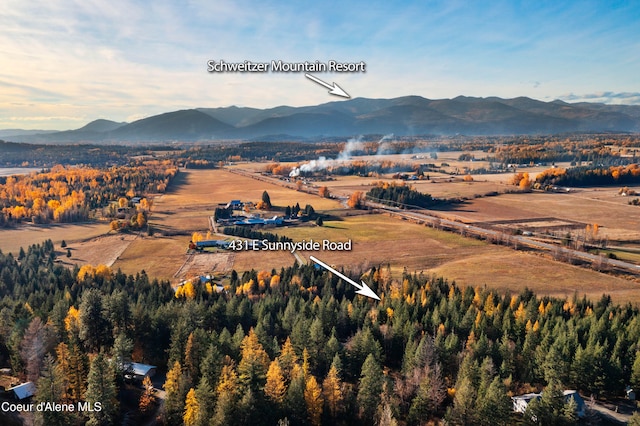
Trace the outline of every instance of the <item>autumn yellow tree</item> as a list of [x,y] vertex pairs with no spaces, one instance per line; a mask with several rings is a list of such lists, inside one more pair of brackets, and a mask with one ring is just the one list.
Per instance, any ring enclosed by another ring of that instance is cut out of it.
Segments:
[[327,186],[324,186],[320,187],[318,192],[319,196],[326,198],[330,198],[330,192]]
[[266,373],[269,366],[269,358],[266,352],[258,340],[258,338],[252,327],[248,335],[242,340],[241,347],[241,359],[238,368],[239,376],[240,380],[244,385],[253,390],[258,390],[264,386],[266,377]]
[[155,397],[153,392],[154,390],[153,385],[149,376],[145,376],[143,383],[144,391],[140,398],[139,403],[139,410],[145,415],[150,409],[155,401]]
[[344,397],[342,391],[342,383],[339,376],[339,372],[334,361],[323,383],[323,394],[330,414],[332,418],[336,418],[342,406]]
[[264,390],[266,396],[277,404],[281,404],[283,402],[286,392],[286,387],[282,370],[277,359],[270,363],[266,378],[266,384]]
[[309,419],[312,425],[317,426],[321,424],[321,419],[323,408],[323,402],[322,391],[314,376],[310,375],[306,382],[304,393],[304,397],[306,404]]
[[199,404],[197,400],[196,395],[194,388],[191,388],[187,394],[186,399],[185,406],[185,410],[183,418],[184,424],[186,426],[194,426],[198,422],[199,416]]
[[177,423],[178,419],[183,418],[180,414],[184,405],[183,400],[184,396],[181,397],[180,393],[180,383],[182,376],[182,369],[179,362],[175,361],[174,365],[167,373],[167,377],[163,387],[166,393],[165,404],[165,409],[168,423]]
[[360,208],[362,205],[364,201],[364,194],[360,191],[354,191],[356,192],[352,193],[347,202],[348,207],[352,208],[353,209]]
[[292,372],[295,364],[297,366],[298,359],[290,339],[288,336],[285,342],[282,347],[281,352],[278,358],[279,364],[282,370],[286,383],[290,383],[292,376]]

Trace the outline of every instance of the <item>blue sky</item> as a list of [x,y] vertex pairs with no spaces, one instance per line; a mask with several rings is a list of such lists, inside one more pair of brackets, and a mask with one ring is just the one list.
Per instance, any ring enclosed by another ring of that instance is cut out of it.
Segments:
[[238,105],[264,108],[282,105],[309,105],[338,100],[300,74],[211,74],[206,71],[207,59],[234,61],[326,61],[330,59],[367,62],[366,74],[317,74],[320,78],[338,83],[354,97],[387,98],[413,94],[433,99],[459,96],[526,96],[545,101],[556,100],[640,104],[640,2],[590,1],[407,1],[403,2],[373,1],[274,1],[160,0],[151,2],[119,0],[4,0],[0,20],[0,128],[45,129],[74,129],[100,117],[125,122],[176,109]]

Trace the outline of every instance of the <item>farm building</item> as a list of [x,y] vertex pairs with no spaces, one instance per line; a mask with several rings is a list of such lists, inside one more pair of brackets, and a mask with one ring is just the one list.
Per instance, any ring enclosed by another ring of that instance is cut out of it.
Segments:
[[13,387],[6,391],[11,394],[16,400],[23,400],[32,397],[35,393],[36,389],[34,383],[29,381]]
[[244,203],[240,200],[231,200],[226,206],[227,209],[238,210],[242,209],[244,207]]
[[228,249],[230,244],[228,241],[222,240],[205,240],[201,241],[194,242],[190,243],[189,248],[193,250],[198,250],[200,251],[206,248],[215,248]]
[[233,222],[233,225],[238,226],[242,226],[265,225],[274,225],[278,226],[284,224],[284,220],[282,217],[274,216],[273,218],[269,219],[262,218],[258,217],[254,217],[246,219]]

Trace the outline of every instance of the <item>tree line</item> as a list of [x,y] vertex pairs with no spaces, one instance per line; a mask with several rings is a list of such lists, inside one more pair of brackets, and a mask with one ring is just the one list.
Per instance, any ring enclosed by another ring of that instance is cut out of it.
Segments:
[[561,168],[549,169],[541,173],[536,177],[535,184],[536,188],[546,189],[556,186],[577,186],[575,187],[606,185],[633,185],[640,182],[640,166],[636,163],[625,166],[597,167],[576,167],[567,169]]

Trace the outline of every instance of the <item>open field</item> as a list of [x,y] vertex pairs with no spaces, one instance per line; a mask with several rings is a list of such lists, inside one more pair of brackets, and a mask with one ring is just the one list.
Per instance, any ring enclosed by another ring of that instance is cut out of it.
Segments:
[[597,300],[605,293],[610,295],[615,303],[623,304],[627,302],[640,303],[640,284],[635,282],[555,261],[532,254],[511,251],[511,253],[502,253],[491,256],[477,255],[452,261],[433,269],[434,274],[446,277],[460,285],[483,285],[503,291],[509,290],[516,294],[526,287],[533,290],[539,295],[549,295],[559,297],[571,297],[575,292],[580,296],[585,295],[593,300]]
[[174,275],[185,261],[187,245],[190,238],[182,236],[154,236],[152,237],[141,237],[132,242],[113,265],[115,269],[120,268],[124,272],[128,274],[134,274],[144,269],[150,277],[161,279],[174,279]]
[[5,253],[11,252],[17,254],[21,246],[25,248],[33,244],[37,244],[51,238],[57,248],[63,239],[68,243],[83,241],[99,236],[104,235],[109,231],[109,225],[106,223],[83,223],[81,224],[64,224],[42,225],[26,225],[13,229],[4,229],[0,230],[0,249]]
[[59,258],[66,264],[72,264],[80,266],[87,264],[95,266],[102,264],[109,266],[113,265],[121,255],[138,236],[135,234],[113,234],[109,235],[103,235],[84,241],[68,243],[68,248],[72,254],[71,258],[66,258],[66,251],[62,248]]

